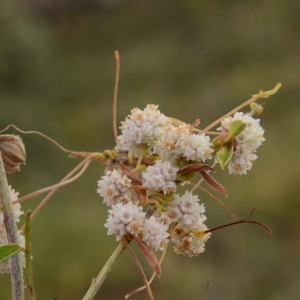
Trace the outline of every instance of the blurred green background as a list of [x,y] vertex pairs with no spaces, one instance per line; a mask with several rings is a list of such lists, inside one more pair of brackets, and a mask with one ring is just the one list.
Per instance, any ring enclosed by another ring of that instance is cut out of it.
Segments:
[[[257,210],[252,218],[268,224],[273,230],[273,235],[256,225],[244,224],[215,232],[207,243],[205,253],[193,258],[176,255],[170,247],[163,265],[162,278],[154,281],[152,287],[155,299],[203,299],[212,300],[235,299],[300,299],[300,241],[299,234],[300,220],[299,181],[300,80],[300,0],[239,1],[190,1],[89,0],[85,1],[56,0],[40,1],[15,1],[1,0],[0,5],[0,129],[12,123],[25,130],[36,130],[50,136],[67,148],[76,151],[101,151],[114,148],[112,125],[112,105],[115,69],[114,51],[119,49],[121,60],[121,72],[118,102],[118,120],[122,121],[134,106],[143,109],[147,103],[159,104],[163,113],[189,123],[200,117],[203,128],[260,90],[270,90],[279,82],[284,85],[277,94],[260,102],[265,103],[261,124],[265,129],[266,142],[258,150],[259,158],[247,176],[228,175],[228,171],[217,170],[215,178],[227,188],[229,195],[225,201],[235,214],[242,217],[256,205]],[[32,233],[34,274],[37,299],[82,299],[90,284],[117,245],[115,237],[106,235],[104,225],[108,210],[96,192],[97,182],[103,174],[103,166],[93,162],[85,174],[76,182],[59,190],[32,223]],[[73,159],[49,142],[36,135],[22,135],[28,155],[27,163],[18,174],[8,175],[9,183],[23,196],[33,191],[57,183],[80,161]],[[95,299],[124,299],[124,295],[142,284],[138,271],[128,253],[124,253],[110,274]],[[199,194],[207,209],[207,226],[211,228],[233,221],[224,209],[204,194]],[[10,277],[4,273],[0,278],[0,300],[10,299]],[[42,195],[23,204],[23,209],[35,208],[41,200]],[[141,292],[130,299],[147,299],[146,292]],[[151,274],[145,261],[145,269]]]

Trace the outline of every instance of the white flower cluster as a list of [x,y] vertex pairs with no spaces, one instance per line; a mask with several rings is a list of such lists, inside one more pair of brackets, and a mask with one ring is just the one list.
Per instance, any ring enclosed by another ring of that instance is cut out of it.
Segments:
[[213,148],[211,148],[212,144],[209,137],[203,134],[199,135],[191,133],[192,127],[186,124],[178,126],[173,126],[171,119],[160,113],[157,105],[147,105],[143,112],[142,110],[136,108],[131,111],[131,113],[122,124],[121,129],[122,133],[118,138],[119,144],[116,149],[119,150],[125,150],[137,156],[141,154],[143,149],[147,147],[147,153],[160,155],[162,157],[166,160],[173,161],[179,158],[184,157],[189,160],[196,161],[204,161],[207,159],[212,159]]
[[[2,212],[0,210],[0,246],[8,244],[6,229],[4,223],[4,217]],[[0,265],[0,273],[9,273],[11,272],[11,268],[10,259],[1,262]],[[20,222],[19,218],[23,213],[23,211],[21,211],[21,207],[19,203],[15,203],[17,204],[13,204],[13,211],[17,222]],[[10,187],[9,185],[9,189],[11,201],[14,201],[18,199],[18,194],[20,194]],[[25,246],[25,239],[23,235],[22,236],[21,231],[18,232],[19,238],[19,245],[24,248]],[[25,266],[25,257],[24,252],[21,252],[22,262],[24,268]]]
[[200,234],[200,237],[193,232],[202,232],[208,229],[204,224],[204,221],[208,218],[204,215],[205,209],[203,203],[200,206],[198,196],[192,194],[187,191],[181,198],[178,194],[175,197],[168,209],[168,216],[174,221],[178,223],[172,235],[172,240],[175,244],[174,248],[176,253],[190,256],[195,256],[203,252],[204,252],[205,243],[211,234],[212,233]]
[[143,178],[144,186],[149,188],[155,191],[163,191],[165,195],[171,191],[175,191],[176,190],[176,186],[175,182],[177,175],[178,168],[175,168],[171,166],[170,162],[156,161],[155,165],[153,166],[149,166],[146,171],[142,174]]
[[97,192],[104,198],[103,202],[110,206],[117,203],[126,203],[130,201],[131,197],[131,193],[130,189],[131,185],[131,181],[126,175],[122,176],[116,169],[112,171],[108,171],[102,178],[98,183],[98,187]]
[[[105,224],[109,235],[114,234],[118,240],[130,235],[141,238],[147,245],[156,249],[163,250],[164,246],[170,240],[175,243],[175,252],[185,255],[194,256],[204,251],[205,243],[211,234],[204,223],[206,219],[204,205],[199,203],[198,197],[187,191],[183,196],[175,194],[178,183],[185,177],[177,176],[179,166],[198,165],[213,157],[217,148],[210,142],[209,136],[202,134],[193,134],[193,126],[167,117],[159,111],[157,105],[148,105],[144,110],[135,108],[122,124],[121,129],[121,134],[118,138],[117,151],[124,153],[128,152],[128,164],[118,170],[108,171],[98,183],[98,192],[104,199],[104,203],[111,207],[108,218]],[[251,168],[253,162],[257,157],[255,153],[257,148],[264,140],[263,136],[264,131],[259,124],[259,120],[255,120],[247,114],[237,113],[232,117],[225,118],[220,129],[227,133],[233,121],[240,120],[246,124],[246,128],[235,137],[233,157],[229,163],[229,173],[243,174]],[[133,156],[140,162],[136,165]],[[174,228],[168,233],[173,223]]]
[[[145,218],[146,214],[142,211],[143,207],[136,204],[132,201],[135,197],[131,190],[131,181],[126,175],[122,175],[116,170],[108,171],[98,183],[98,187],[97,191],[104,199],[104,203],[112,207],[109,211],[109,216],[105,225],[108,230],[108,235],[116,234],[117,240],[119,240],[128,233],[135,236],[141,233],[144,242],[149,246],[162,250],[168,241],[168,226],[159,218],[150,217],[149,219]],[[149,166],[143,174],[144,182],[144,186],[152,189],[155,191],[163,191],[166,195],[176,189],[176,184],[175,184],[177,168],[172,167],[169,162],[157,161],[154,166]]]
[[253,162],[257,159],[256,150],[262,143],[266,139],[263,137],[264,133],[264,129],[260,125],[260,119],[255,119],[248,115],[241,112],[237,112],[231,117],[226,118],[221,122],[222,128],[228,129],[233,121],[238,120],[243,121],[246,125],[245,129],[235,138],[238,144],[231,160],[228,165],[229,173],[240,174],[246,174],[252,167]]
[[186,254],[190,257],[196,256],[201,253],[205,251],[205,243],[211,235],[211,233],[202,233],[208,229],[203,223],[198,223],[196,227],[192,230],[180,225],[177,225],[172,236],[172,240],[175,244],[174,250],[178,254],[186,255]]
[[168,241],[169,234],[168,233],[168,226],[156,220],[153,216],[148,219],[145,218],[146,213],[142,212],[142,207],[138,206],[131,202],[127,202],[129,203],[123,204],[119,203],[115,205],[112,205],[112,209],[109,212],[109,216],[104,226],[108,229],[108,235],[116,234],[116,239],[119,240],[128,233],[135,236],[142,232],[143,240],[148,246],[154,247],[157,251],[157,249],[163,250],[164,246]]
[[171,123],[171,119],[167,117],[158,110],[158,106],[154,105],[148,105],[142,112],[140,109],[136,108],[132,110],[130,115],[126,118],[125,122],[122,122],[121,131],[122,129],[122,135],[118,137],[119,145],[118,147],[123,150],[127,150],[128,152],[132,153],[136,156],[139,156],[145,146],[149,146],[147,152],[151,154],[153,153],[153,147],[155,144],[161,137],[164,133],[164,129],[167,125]]
[[178,127],[171,124],[165,128],[165,133],[157,143],[156,148],[156,152],[163,157],[168,160],[172,161],[177,158],[184,157],[189,160],[196,161],[204,161],[208,159],[212,159],[212,155],[213,149],[211,148],[212,144],[209,137],[203,134],[200,135],[191,133],[191,126],[186,124],[178,126]]
[[[104,198],[104,203],[111,207],[107,221],[105,225],[109,235],[115,234],[118,241],[127,234],[140,237],[148,246],[162,250],[170,238],[168,231],[171,224],[175,222],[177,226],[183,226],[185,231],[198,227],[205,221],[204,206],[198,204],[198,197],[187,192],[184,196],[174,195],[178,183],[177,179],[178,165],[179,160],[198,162],[203,162],[208,159],[212,159],[213,147],[209,137],[204,134],[193,134],[193,126],[182,123],[178,125],[172,124],[172,119],[167,117],[159,111],[157,105],[148,105],[144,110],[135,108],[122,124],[121,129],[122,134],[118,138],[117,151],[126,151],[136,157],[145,154],[159,156],[162,160],[154,160],[151,164],[138,172],[136,180],[130,179],[120,170],[109,171],[98,182],[97,192]],[[155,198],[158,194],[167,207],[152,211],[152,214],[143,212],[143,208],[137,198],[146,196],[146,192],[141,191],[147,188],[147,196],[155,202]],[[179,248],[182,239],[178,236],[173,238]],[[203,249],[199,250],[199,245],[193,253],[201,253]],[[138,187],[139,182],[143,185]],[[140,191],[134,189],[142,189]]]
[[117,203],[116,205],[112,205],[112,209],[108,211],[109,215],[107,222],[104,226],[108,229],[108,235],[116,234],[118,240],[128,233],[133,234],[131,235],[137,236],[142,229],[146,213],[142,212],[142,207],[136,205],[131,202],[129,202],[125,204]]
[[188,227],[193,227],[200,223],[203,223],[206,219],[205,214],[204,216],[205,209],[203,204],[200,205],[198,201],[199,201],[198,196],[192,194],[187,191],[181,198],[179,195],[175,195],[175,197],[168,208],[168,214],[170,218],[178,223],[183,226]]
[[143,233],[143,240],[148,246],[153,247],[154,247],[156,251],[159,247],[160,251],[164,249],[164,245],[168,242],[169,233],[168,232],[168,228],[169,226],[159,222],[153,215],[149,219],[145,219]]

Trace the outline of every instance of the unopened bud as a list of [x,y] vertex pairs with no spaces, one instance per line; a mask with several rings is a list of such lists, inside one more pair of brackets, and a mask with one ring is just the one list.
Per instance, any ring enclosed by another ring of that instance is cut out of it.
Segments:
[[8,135],[0,135],[0,149],[5,170],[8,173],[12,173],[18,171],[20,171],[20,166],[26,162],[26,153],[24,145],[21,138],[19,136],[7,134]]
[[250,102],[250,107],[253,112],[254,115],[260,115],[263,111],[263,106],[256,103],[257,102],[252,102],[251,104]]

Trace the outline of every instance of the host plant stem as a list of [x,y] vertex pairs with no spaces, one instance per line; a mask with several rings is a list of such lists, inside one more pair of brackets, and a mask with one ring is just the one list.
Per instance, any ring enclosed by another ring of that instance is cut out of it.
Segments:
[[[15,218],[12,207],[12,203],[10,198],[10,194],[3,162],[1,152],[0,153],[0,202],[2,207],[2,211],[4,216],[4,221],[7,233],[7,239],[9,244],[19,244],[18,232]],[[12,293],[12,300],[24,300],[24,286],[23,271],[20,253],[11,256],[11,271]]]
[[121,242],[116,249],[106,263],[96,278],[92,280],[91,286],[90,287],[83,299],[84,300],[92,300],[101,286],[108,274],[123,252],[126,248]]

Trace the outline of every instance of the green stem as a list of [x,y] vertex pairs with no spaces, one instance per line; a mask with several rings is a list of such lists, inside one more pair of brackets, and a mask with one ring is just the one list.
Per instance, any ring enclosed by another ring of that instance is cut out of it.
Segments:
[[83,299],[84,300],[92,300],[101,286],[110,271],[119,258],[120,256],[126,248],[123,244],[124,243],[120,243],[116,249],[106,263],[96,278],[92,280],[92,283],[89,289]]
[[25,247],[26,267],[26,279],[28,290],[29,297],[31,300],[35,300],[35,293],[33,279],[33,274],[32,261],[31,257],[32,257],[31,251],[31,247],[30,230],[31,232],[30,223],[30,217],[32,212],[30,209],[25,215]]
[[[7,239],[9,244],[19,244],[18,232],[15,217],[13,212],[11,199],[4,167],[1,152],[0,153],[0,203],[1,203],[5,226],[7,234]],[[23,271],[20,253],[11,256],[11,271],[12,293],[12,300],[24,300],[24,286]]]

